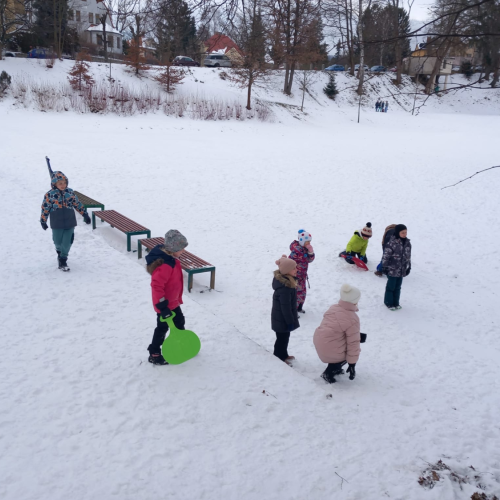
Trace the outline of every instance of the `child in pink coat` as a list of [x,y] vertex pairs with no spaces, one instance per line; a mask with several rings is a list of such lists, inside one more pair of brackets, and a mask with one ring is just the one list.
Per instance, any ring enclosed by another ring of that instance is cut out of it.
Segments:
[[303,229],[298,230],[298,239],[293,241],[290,246],[291,253],[288,257],[297,263],[297,274],[296,278],[297,286],[297,296],[298,312],[305,313],[303,307],[306,297],[306,283],[309,263],[313,262],[315,258],[314,250],[311,244],[312,235]]
[[322,376],[327,383],[335,383],[335,375],[344,374],[342,366],[348,363],[349,367],[347,371],[350,375],[350,380],[355,379],[355,366],[359,358],[361,337],[360,332],[360,322],[357,313],[358,309],[357,305],[362,293],[355,287],[345,284],[341,286],[340,294],[341,298],[338,303],[330,307],[325,314],[321,323],[314,333],[313,341],[318,355],[322,362],[329,364]]

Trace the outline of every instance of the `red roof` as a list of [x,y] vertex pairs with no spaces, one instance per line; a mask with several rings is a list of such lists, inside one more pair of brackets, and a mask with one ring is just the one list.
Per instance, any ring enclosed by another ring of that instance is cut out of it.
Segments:
[[242,57],[243,53],[241,50],[233,40],[227,36],[222,34],[215,34],[209,39],[205,43],[208,49],[207,52],[215,52],[224,49],[224,53],[227,53],[230,49],[234,48]]

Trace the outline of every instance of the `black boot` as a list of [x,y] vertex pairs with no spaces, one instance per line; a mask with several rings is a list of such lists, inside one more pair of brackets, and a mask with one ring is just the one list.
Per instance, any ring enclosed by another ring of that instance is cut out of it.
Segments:
[[298,307],[297,311],[304,314],[306,313],[304,309],[303,311],[303,303],[299,303],[298,306]]
[[66,272],[71,270],[70,269],[67,265],[67,258],[59,257],[58,259],[59,269]]
[[150,349],[150,354],[148,360],[150,363],[160,365],[168,365],[169,363],[165,360],[160,352],[157,352],[153,351],[153,353]]
[[347,362],[342,362],[340,363],[334,363],[328,364],[328,366],[324,372],[321,376],[327,383],[335,383],[336,381],[334,377],[338,375],[341,375],[345,373],[342,367]]

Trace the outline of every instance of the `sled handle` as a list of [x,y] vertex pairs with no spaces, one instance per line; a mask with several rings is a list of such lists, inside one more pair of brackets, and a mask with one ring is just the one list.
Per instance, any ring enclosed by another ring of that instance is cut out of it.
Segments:
[[169,327],[172,328],[172,326],[171,322],[174,318],[176,315],[176,314],[173,310],[171,316],[168,317],[164,319],[160,316],[160,322],[164,322],[168,323]]

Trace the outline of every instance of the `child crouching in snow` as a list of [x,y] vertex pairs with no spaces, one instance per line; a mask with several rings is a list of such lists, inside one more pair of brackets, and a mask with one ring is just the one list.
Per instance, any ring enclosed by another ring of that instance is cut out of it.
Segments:
[[298,240],[295,240],[291,243],[290,248],[291,252],[289,258],[293,260],[297,263],[297,272],[296,276],[297,288],[297,295],[298,311],[304,314],[303,305],[305,302],[307,290],[306,289],[306,283],[308,276],[308,267],[309,263],[313,262],[315,258],[314,250],[311,244],[312,237],[310,233],[302,229],[300,229],[298,233]]
[[181,263],[178,259],[188,245],[187,239],[177,230],[170,230],[166,233],[164,245],[158,245],[146,256],[147,270],[151,277],[152,298],[154,307],[157,314],[157,325],[154,331],[153,338],[148,348],[150,354],[148,359],[150,363],[161,365],[168,364],[162,356],[161,348],[168,329],[168,324],[163,321],[174,313],[173,322],[178,329],[184,330],[185,318],[181,309],[183,289],[183,279]]
[[295,330],[300,327],[297,310],[297,283],[295,277],[297,274],[297,263],[283,255],[276,263],[279,269],[274,272],[274,277],[272,285],[274,291],[271,318],[271,323],[272,329],[276,334],[276,341],[274,347],[274,355],[289,365],[295,358],[289,355],[287,350],[291,331]]
[[366,254],[368,244],[369,240],[372,236],[371,222],[367,222],[365,227],[359,231],[355,231],[354,234],[349,241],[347,245],[346,250],[340,253],[338,257],[345,257],[346,262],[350,264],[354,264],[351,257],[357,257],[361,259],[365,264],[369,262],[368,261]]
[[349,367],[347,371],[350,375],[350,380],[354,380],[356,374],[355,367],[360,355],[360,343],[361,339],[359,318],[356,313],[358,309],[357,305],[361,295],[360,289],[349,285],[345,284],[341,286],[339,302],[329,308],[325,314],[321,323],[314,333],[313,341],[319,357],[323,363],[328,363],[328,367],[321,376],[327,383],[336,383],[335,376],[344,373],[342,366],[348,363]]

